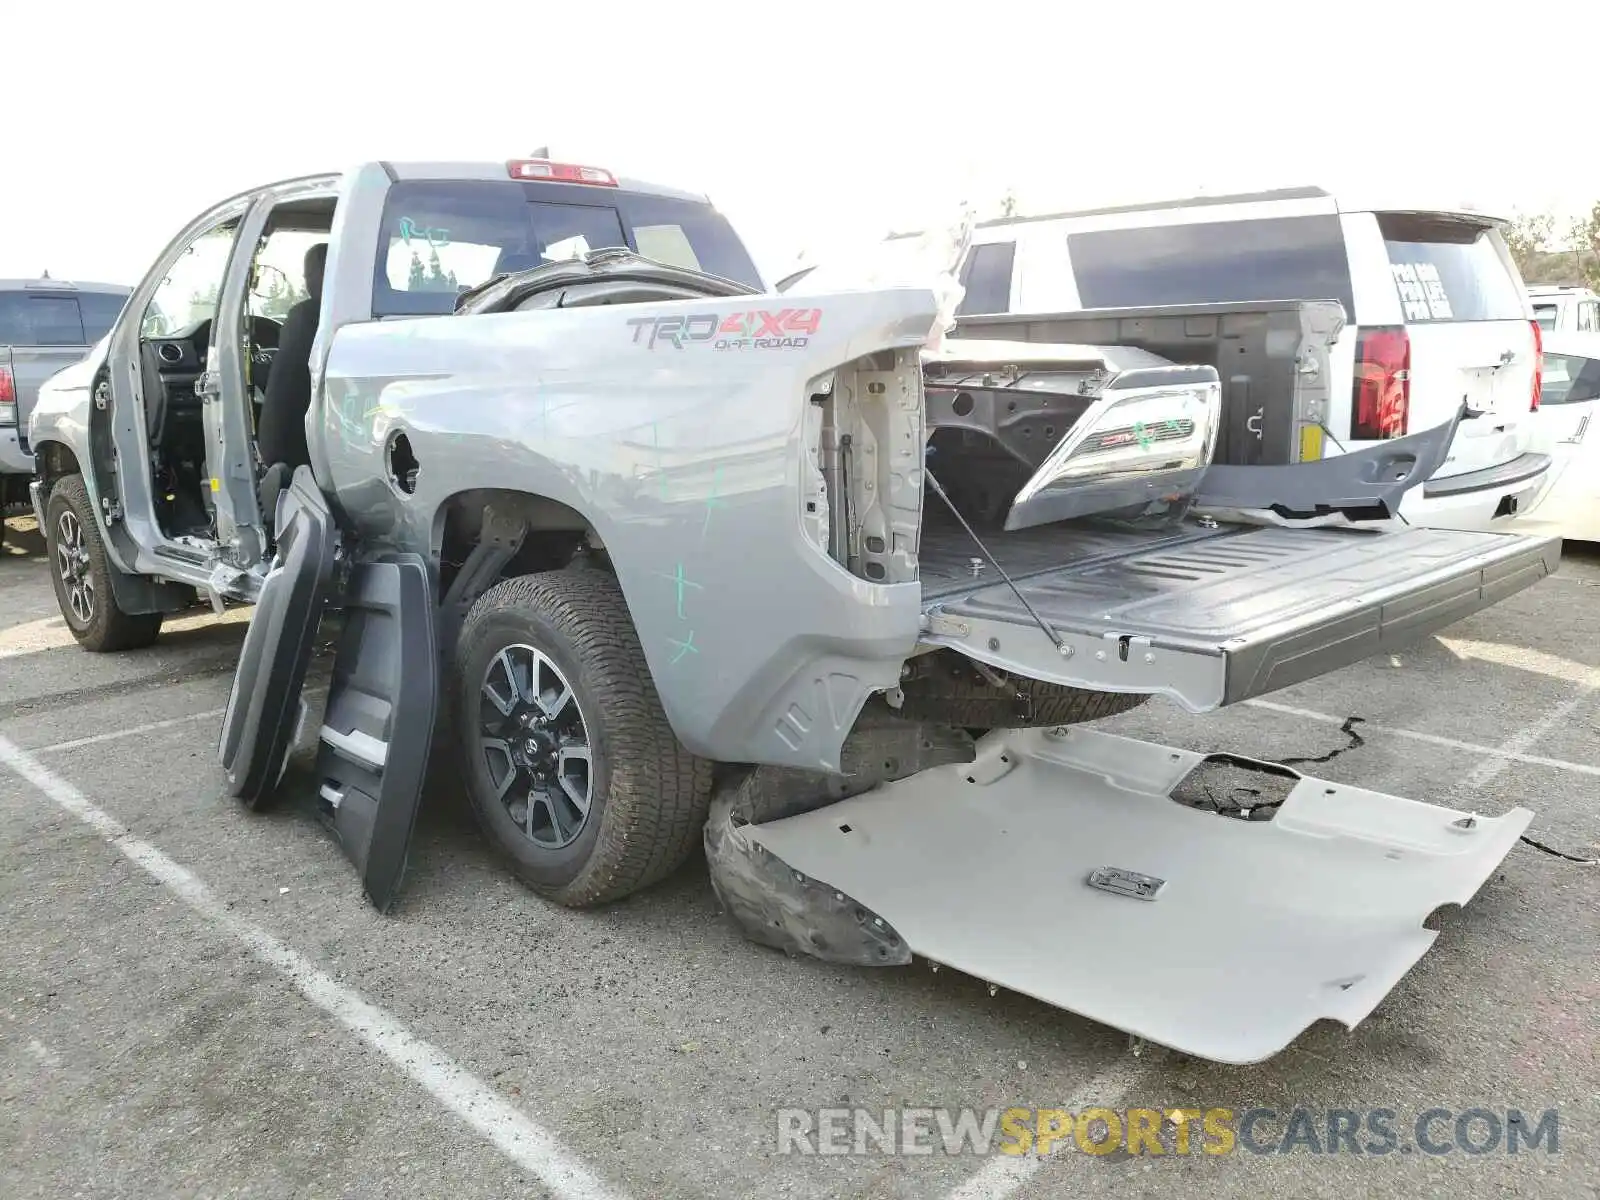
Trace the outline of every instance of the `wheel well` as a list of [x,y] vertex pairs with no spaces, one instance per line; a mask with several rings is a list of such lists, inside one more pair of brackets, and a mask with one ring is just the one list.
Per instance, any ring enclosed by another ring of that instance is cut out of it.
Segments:
[[521,525],[525,532],[519,547],[488,584],[501,579],[568,566],[577,555],[587,553],[602,557],[603,544],[588,520],[572,507],[544,496],[501,489],[474,489],[454,494],[438,510],[432,535],[440,566],[441,595],[448,590],[455,576],[484,536],[485,515],[492,510],[497,518]]
[[42,483],[42,490],[46,500],[56,481],[68,475],[81,473],[81,467],[74,453],[61,442],[47,441],[39,444],[35,449],[36,472]]
[[451,496],[437,511],[432,542],[439,565],[440,609],[440,647],[447,660],[453,656],[455,643],[468,611],[479,597],[503,579],[567,567],[581,560],[590,565],[610,569],[602,543],[589,522],[570,506],[543,496],[501,489],[474,489]]

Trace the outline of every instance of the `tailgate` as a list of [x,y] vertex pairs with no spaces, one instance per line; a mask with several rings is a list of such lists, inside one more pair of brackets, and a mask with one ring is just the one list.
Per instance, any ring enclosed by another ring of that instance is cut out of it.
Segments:
[[[1205,530],[1191,524],[1185,532],[1165,536],[1096,534],[1064,527],[1037,530],[1029,541],[990,546],[1023,597],[987,570],[981,580],[939,570],[940,555],[924,556],[924,640],[1020,676],[1100,690],[1167,694],[1194,712],[1233,704],[1322,674],[1419,639],[1533,584],[1558,568],[1560,539],[1416,527],[1389,532],[1336,528],[1225,527]],[[1035,615],[1054,630],[1059,646],[1041,628]]]
[[87,353],[87,346],[57,347],[0,346],[0,365],[8,363],[14,383],[18,436],[22,450],[27,451],[28,420],[36,403],[40,386],[57,373],[79,361]]

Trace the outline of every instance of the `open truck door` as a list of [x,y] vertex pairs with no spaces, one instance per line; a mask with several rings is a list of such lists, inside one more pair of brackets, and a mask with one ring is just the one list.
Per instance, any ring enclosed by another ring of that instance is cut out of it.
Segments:
[[356,564],[342,580],[337,573],[338,532],[331,511],[308,469],[301,467],[279,499],[275,557],[263,584],[243,645],[221,731],[218,750],[229,794],[256,810],[275,799],[308,710],[302,694],[323,612],[336,593],[343,616],[316,759],[317,804],[362,877],[364,891],[375,906],[386,911],[397,896],[421,794],[436,713],[438,681],[432,581],[425,560],[412,553]]

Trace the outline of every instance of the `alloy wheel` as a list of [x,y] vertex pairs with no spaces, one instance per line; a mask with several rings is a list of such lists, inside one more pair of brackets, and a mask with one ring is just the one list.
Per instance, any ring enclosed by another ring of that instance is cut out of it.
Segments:
[[480,747],[489,781],[509,814],[528,839],[544,849],[561,849],[573,843],[587,826],[594,796],[594,754],[586,720],[570,683],[549,656],[527,644],[515,644],[502,649],[487,665],[480,687]]

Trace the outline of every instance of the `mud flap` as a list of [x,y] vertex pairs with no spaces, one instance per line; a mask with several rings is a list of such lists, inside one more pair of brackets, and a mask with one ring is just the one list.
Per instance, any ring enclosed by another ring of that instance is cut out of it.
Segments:
[[[805,894],[842,895],[883,920],[918,955],[1186,1053],[1234,1065],[1261,1061],[1282,1050],[1314,1021],[1329,1017],[1354,1029],[1426,951],[1436,937],[1422,922],[1441,905],[1466,903],[1511,849],[1533,816],[1524,808],[1490,819],[1267,767],[1253,786],[1238,781],[1251,765],[1077,728],[990,733],[971,763],[940,766],[812,812],[743,828],[742,834],[801,876],[809,886],[787,892],[786,906]],[[1227,790],[1208,811],[1193,800],[1218,786]],[[1219,766],[1227,776],[1213,787],[1206,774]]]
[[218,755],[226,776],[228,793],[253,809],[261,807],[277,789],[303,713],[301,694],[330,585],[338,539],[331,513],[308,468],[301,467],[279,500],[275,556],[262,585],[241,650],[220,733]]
[[317,772],[319,810],[361,876],[364,892],[380,913],[388,910],[397,898],[420,800],[436,715],[438,689],[434,592],[427,564],[420,556],[409,554],[355,566],[344,602],[343,623],[319,741]]

